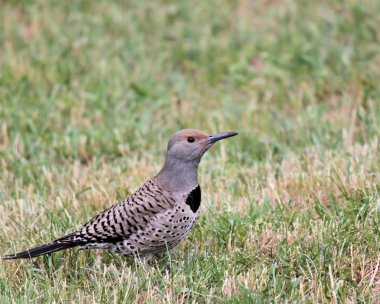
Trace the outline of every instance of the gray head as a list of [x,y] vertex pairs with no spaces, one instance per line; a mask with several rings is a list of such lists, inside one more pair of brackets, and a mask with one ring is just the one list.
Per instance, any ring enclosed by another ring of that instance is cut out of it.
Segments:
[[198,183],[197,171],[200,160],[206,151],[216,142],[220,140],[237,135],[239,133],[233,132],[228,132],[212,134],[210,135],[205,132],[193,129],[185,129],[175,133],[170,139],[168,144],[165,165],[157,176],[156,178],[162,185],[164,187],[171,191],[185,191],[192,190]]

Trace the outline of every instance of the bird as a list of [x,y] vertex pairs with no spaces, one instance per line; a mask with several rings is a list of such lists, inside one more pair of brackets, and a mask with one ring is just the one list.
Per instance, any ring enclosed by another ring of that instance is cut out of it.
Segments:
[[211,134],[195,129],[183,129],[172,135],[168,143],[165,162],[159,173],[145,183],[133,194],[122,201],[116,203],[94,217],[79,229],[63,237],[54,240],[46,244],[18,253],[5,255],[1,258],[6,260],[17,259],[29,259],[76,247],[80,249],[105,249],[126,257],[139,257],[147,261],[155,256],[160,258],[167,252],[172,249],[188,236],[199,216],[201,200],[201,190],[198,180],[198,167],[202,157],[213,144],[223,139],[238,135],[236,132],[227,132]]

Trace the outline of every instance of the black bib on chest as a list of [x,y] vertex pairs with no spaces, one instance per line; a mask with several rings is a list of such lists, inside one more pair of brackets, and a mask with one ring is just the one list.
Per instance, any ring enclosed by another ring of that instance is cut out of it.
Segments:
[[189,205],[191,210],[195,213],[199,208],[201,200],[201,190],[199,184],[196,188],[191,191],[186,199],[186,204]]

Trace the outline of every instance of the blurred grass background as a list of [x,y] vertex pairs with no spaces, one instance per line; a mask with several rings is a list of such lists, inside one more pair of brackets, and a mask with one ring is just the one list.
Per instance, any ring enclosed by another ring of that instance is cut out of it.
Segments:
[[238,131],[239,136],[214,148],[201,163],[200,178],[204,194],[202,217],[190,239],[168,258],[174,271],[170,274],[165,271],[165,260],[147,273],[143,268],[101,252],[71,252],[24,262],[0,262],[0,303],[76,302],[117,303],[125,301],[142,303],[173,302],[332,302],[377,302],[380,289],[378,212],[379,192],[380,76],[380,1],[293,1],[289,0],[183,1],[1,1],[0,56],[0,201],[1,253],[12,252],[42,243],[73,230],[99,210],[130,193],[160,169],[169,135],[182,128],[198,128],[209,132]]

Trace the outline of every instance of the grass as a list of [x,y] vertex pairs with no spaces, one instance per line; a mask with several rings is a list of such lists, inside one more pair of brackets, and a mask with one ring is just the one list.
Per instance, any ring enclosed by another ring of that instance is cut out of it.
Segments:
[[[160,262],[149,267],[102,252],[71,251],[29,261],[0,261],[0,303],[274,303],[294,302],[313,303],[374,303],[380,300],[379,184],[380,96],[380,33],[378,25],[380,5],[378,1],[217,1],[36,1],[3,1],[1,6],[0,55],[0,254],[14,252],[43,243],[72,231],[100,210],[131,193],[159,170],[162,164],[167,140],[174,131],[187,127],[210,131],[238,131],[240,135],[215,147],[201,162],[200,181],[203,191],[202,215],[190,238]],[[171,264],[172,272],[166,272],[165,264]]]

